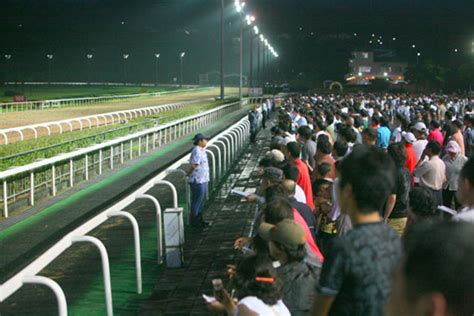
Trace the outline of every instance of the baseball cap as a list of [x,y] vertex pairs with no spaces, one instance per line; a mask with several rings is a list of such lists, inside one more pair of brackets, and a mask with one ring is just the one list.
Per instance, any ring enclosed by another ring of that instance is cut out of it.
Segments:
[[285,160],[285,156],[284,155],[281,151],[277,149],[273,149],[265,154],[265,157],[270,159],[275,162],[282,162]]
[[404,140],[408,143],[413,144],[416,140],[416,138],[413,133],[409,132],[402,132],[402,136]]
[[281,182],[283,178],[283,171],[280,169],[273,167],[268,167],[266,168],[265,168],[263,173],[263,177],[272,182],[275,183]]
[[201,133],[199,133],[195,135],[193,139],[193,142],[197,142],[204,139],[209,140],[210,138],[206,136]]
[[260,225],[258,233],[264,240],[277,242],[287,248],[292,250],[296,250],[300,246],[306,244],[305,233],[302,227],[293,220],[289,219],[285,219],[274,225],[267,223],[263,223]]
[[456,154],[461,152],[459,144],[455,141],[449,141],[446,147],[446,151],[449,152],[454,153]]
[[427,128],[426,129],[426,125],[422,122],[418,122],[412,127],[416,130],[421,132],[425,132]]

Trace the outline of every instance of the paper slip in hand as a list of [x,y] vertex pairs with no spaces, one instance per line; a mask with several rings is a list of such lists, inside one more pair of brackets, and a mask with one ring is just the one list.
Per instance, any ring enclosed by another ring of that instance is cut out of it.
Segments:
[[245,197],[250,196],[248,195],[253,194],[249,192],[245,192],[237,190],[231,190],[231,194],[240,196]]
[[202,294],[203,299],[209,304],[214,302],[216,301],[215,297],[209,296],[205,295],[207,294]]

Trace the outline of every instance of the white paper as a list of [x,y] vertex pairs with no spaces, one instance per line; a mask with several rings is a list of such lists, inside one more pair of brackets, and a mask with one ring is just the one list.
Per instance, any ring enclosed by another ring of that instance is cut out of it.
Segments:
[[245,192],[237,190],[231,190],[231,194],[240,196],[245,197],[249,196],[252,193],[248,192]]
[[202,294],[203,299],[207,302],[205,303],[209,303],[209,304],[216,301],[215,297],[204,295],[206,294]]

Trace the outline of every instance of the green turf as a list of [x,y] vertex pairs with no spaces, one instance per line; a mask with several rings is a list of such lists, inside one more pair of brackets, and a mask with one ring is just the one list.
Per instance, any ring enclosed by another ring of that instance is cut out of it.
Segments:
[[5,96],[5,92],[10,91],[14,91],[21,95],[25,95],[29,101],[38,100],[44,100],[70,98],[92,97],[118,95],[137,94],[144,93],[161,92],[173,90],[177,88],[160,86],[156,87],[134,87],[128,86],[124,87],[120,86],[79,86],[57,85],[19,85],[15,87],[14,85],[9,85],[7,86],[0,86],[0,102],[13,102],[13,96]]

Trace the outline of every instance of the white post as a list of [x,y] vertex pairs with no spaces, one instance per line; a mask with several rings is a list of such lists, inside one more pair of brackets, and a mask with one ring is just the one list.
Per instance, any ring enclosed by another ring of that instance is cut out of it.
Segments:
[[218,176],[220,177],[222,174],[222,156],[221,151],[219,147],[219,146],[213,144],[208,146],[209,149],[211,147],[216,149],[218,153],[217,155],[218,169]]
[[88,164],[89,166],[88,161],[88,157],[86,153],[85,158],[85,165],[84,169],[85,179],[86,181],[89,180],[89,175],[88,168],[89,168]]
[[102,267],[104,280],[104,286],[105,298],[107,314],[108,316],[112,316],[113,314],[112,294],[110,274],[109,260],[106,248],[100,240],[94,237],[88,236],[76,236],[71,238],[71,243],[82,242],[88,242],[94,244],[98,249],[100,253],[102,263]]
[[58,316],[67,316],[67,303],[65,295],[63,291],[60,286],[56,282],[49,278],[42,276],[24,276],[22,280],[23,284],[39,284],[44,285],[50,288],[55,294],[58,306]]
[[175,187],[171,182],[164,180],[159,180],[154,182],[155,185],[162,184],[166,185],[171,188],[173,199],[173,208],[178,208],[178,198],[177,191]]
[[107,214],[108,217],[115,217],[119,216],[127,218],[130,222],[132,226],[133,230],[135,250],[136,277],[137,287],[137,294],[142,294],[142,284],[141,261],[141,255],[140,242],[139,227],[137,222],[134,216],[127,212],[121,211],[115,211]]
[[123,164],[124,162],[124,145],[123,141],[120,145],[120,163]]
[[56,196],[56,169],[54,163],[52,166],[52,177],[51,181],[52,185],[52,196]]
[[99,175],[103,174],[102,173],[102,162],[103,154],[101,148],[99,151]]
[[72,187],[73,187],[74,183],[74,162],[71,158],[69,162],[69,176],[70,174],[69,181],[69,186]]
[[113,169],[114,167],[114,147],[112,146],[110,146],[110,168]]
[[5,178],[3,181],[3,193],[4,207],[3,214],[6,219],[8,216],[8,197],[7,182]]
[[163,261],[163,247],[162,228],[161,207],[158,200],[153,196],[148,194],[143,194],[136,196],[136,199],[148,199],[154,203],[155,207],[156,214],[157,234],[157,256],[158,264],[161,264]]
[[30,206],[34,206],[35,200],[35,191],[34,193],[35,187],[34,182],[35,180],[34,173],[33,169],[30,173]]
[[142,140],[141,137],[138,137],[138,157],[142,156],[141,155]]

